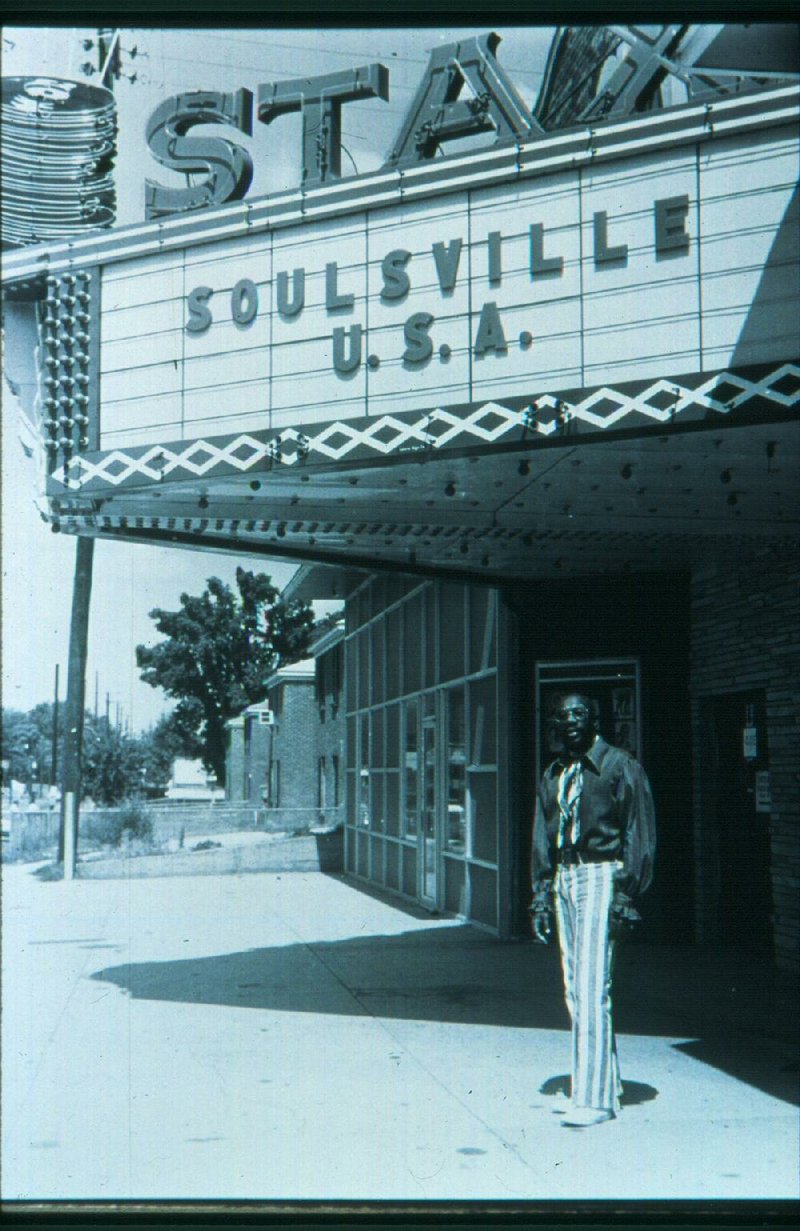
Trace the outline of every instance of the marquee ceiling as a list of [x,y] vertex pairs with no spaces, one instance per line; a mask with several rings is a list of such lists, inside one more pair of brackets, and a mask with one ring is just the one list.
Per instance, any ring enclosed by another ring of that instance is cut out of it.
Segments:
[[495,580],[504,577],[561,576],[613,570],[649,571],[685,567],[710,555],[759,551],[770,544],[783,551],[800,537],[800,500],[792,478],[798,473],[800,438],[796,421],[775,421],[766,424],[713,428],[623,439],[564,442],[445,456],[418,454],[382,465],[371,463],[264,472],[255,480],[237,476],[169,485],[169,491],[125,489],[90,505],[84,500],[61,500],[58,512],[60,529],[110,537],[154,541],[372,568],[384,567],[443,572]]

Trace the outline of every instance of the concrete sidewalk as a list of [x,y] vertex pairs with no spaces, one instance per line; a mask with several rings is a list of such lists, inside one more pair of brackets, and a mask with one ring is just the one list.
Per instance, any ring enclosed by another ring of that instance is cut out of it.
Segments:
[[3,867],[3,1100],[2,1193],[5,1200],[199,1199],[536,1202],[549,1200],[798,1198],[797,1000],[768,969],[743,965],[741,957],[631,945],[621,956],[615,1000],[626,1105],[618,1120],[582,1132],[559,1126],[569,1046],[555,951],[526,943],[503,943],[471,927],[392,904],[336,878],[313,873],[42,883],[28,865]]

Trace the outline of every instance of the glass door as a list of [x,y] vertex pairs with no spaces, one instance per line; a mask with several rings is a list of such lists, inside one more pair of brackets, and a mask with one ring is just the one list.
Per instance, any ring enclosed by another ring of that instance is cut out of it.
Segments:
[[421,816],[419,856],[420,879],[419,890],[420,900],[427,906],[434,907],[438,906],[438,868],[437,829],[438,797],[437,748],[437,725],[435,715],[424,719],[422,727],[422,754],[419,761],[420,783],[419,795],[421,806]]

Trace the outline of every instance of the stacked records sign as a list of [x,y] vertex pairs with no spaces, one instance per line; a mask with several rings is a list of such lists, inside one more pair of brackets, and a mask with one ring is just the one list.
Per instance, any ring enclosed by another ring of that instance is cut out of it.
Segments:
[[36,78],[5,78],[2,83],[2,246],[19,246],[73,237],[114,224],[116,204],[112,170],[116,152],[116,110],[111,91],[72,81],[40,77]]

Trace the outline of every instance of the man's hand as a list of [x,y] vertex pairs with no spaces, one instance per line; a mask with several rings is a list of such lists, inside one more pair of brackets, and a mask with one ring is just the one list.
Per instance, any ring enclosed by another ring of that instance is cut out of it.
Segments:
[[615,941],[621,941],[631,936],[636,930],[638,925],[641,921],[641,917],[628,896],[621,893],[617,893],[611,907],[609,923],[609,938]]
[[552,915],[550,911],[546,910],[532,912],[531,923],[534,939],[538,942],[544,944],[548,944],[552,930]]

